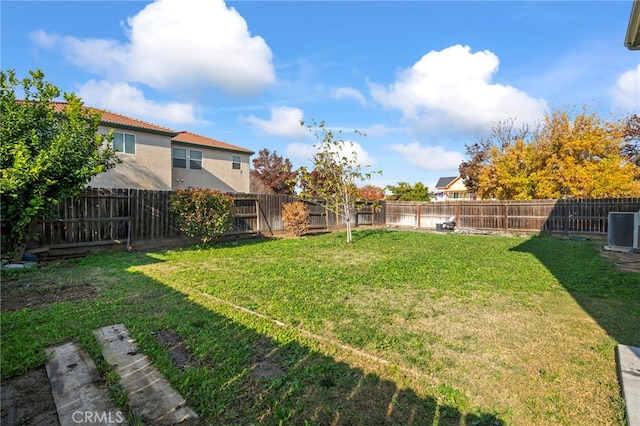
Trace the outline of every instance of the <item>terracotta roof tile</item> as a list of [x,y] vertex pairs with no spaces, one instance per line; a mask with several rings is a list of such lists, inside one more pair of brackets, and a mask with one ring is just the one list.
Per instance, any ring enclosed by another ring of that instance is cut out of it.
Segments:
[[[94,110],[102,114],[101,120],[104,125],[110,124],[136,128],[158,132],[167,133],[172,136],[172,141],[211,147],[250,154],[254,154],[254,151],[211,138],[185,131],[176,131],[169,128],[157,125],[102,109],[84,106],[84,108]],[[56,112],[62,112],[67,104],[66,102],[53,102]]]
[[203,136],[194,133],[183,131],[176,136],[172,138],[172,141],[217,148],[241,152],[249,154],[254,154],[254,152],[248,149],[237,146],[211,138]]
[[[157,132],[168,133],[174,135],[178,133],[174,130],[166,127],[160,126],[141,120],[136,119],[123,115],[97,108],[89,107],[85,106],[84,108],[96,111],[101,114],[101,120],[103,124],[111,124],[138,128]],[[56,112],[62,112],[67,104],[64,102],[54,102]]]

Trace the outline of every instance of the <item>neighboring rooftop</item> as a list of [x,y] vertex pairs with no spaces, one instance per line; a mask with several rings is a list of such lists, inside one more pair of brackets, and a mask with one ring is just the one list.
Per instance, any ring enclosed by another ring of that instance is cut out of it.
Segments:
[[[84,108],[96,111],[101,114],[101,121],[105,126],[110,124],[128,128],[136,128],[166,134],[172,136],[172,141],[195,145],[212,147],[219,149],[233,151],[253,155],[254,151],[211,138],[186,131],[176,131],[166,127],[160,126],[141,120],[136,119],[109,111],[98,108],[89,107],[85,106]],[[56,112],[62,112],[67,104],[66,102],[53,102]]]
[[[96,111],[101,114],[101,122],[105,125],[111,124],[131,128],[136,128],[173,135],[179,134],[178,132],[172,129],[154,124],[141,120],[98,108],[84,106],[85,109]],[[62,112],[67,104],[66,102],[54,102],[56,112]]]
[[185,131],[182,131],[172,138],[172,141],[196,145],[207,146],[232,151],[240,152],[250,154],[254,154],[254,152],[248,149],[237,146],[211,138]]
[[458,179],[458,175],[453,177],[441,177],[436,184],[436,188],[446,188],[450,185],[457,179]]

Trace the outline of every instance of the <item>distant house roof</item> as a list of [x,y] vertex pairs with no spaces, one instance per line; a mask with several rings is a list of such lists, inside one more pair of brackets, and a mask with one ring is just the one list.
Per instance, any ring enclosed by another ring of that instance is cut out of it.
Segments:
[[[179,133],[176,131],[166,127],[156,125],[142,120],[136,119],[123,115],[97,108],[89,107],[83,107],[86,109],[95,111],[101,114],[101,121],[103,125],[115,125],[119,127],[141,129],[157,133],[165,134],[173,136]],[[54,102],[54,107],[56,112],[63,112],[63,111],[67,104],[66,102]]]
[[254,154],[254,151],[214,139],[186,131],[182,131],[172,138],[172,141],[195,145],[211,147],[226,150],[239,152],[249,154]]
[[453,177],[441,177],[436,184],[436,188],[439,189],[445,189],[447,188],[459,178],[459,176],[455,176]]

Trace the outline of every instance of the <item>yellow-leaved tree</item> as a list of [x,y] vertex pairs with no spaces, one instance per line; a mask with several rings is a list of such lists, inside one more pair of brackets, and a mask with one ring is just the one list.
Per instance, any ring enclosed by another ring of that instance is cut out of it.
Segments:
[[627,121],[604,121],[585,107],[579,112],[555,111],[545,117],[533,139],[527,142],[520,139],[501,147],[491,146],[488,163],[482,167],[478,174],[479,195],[484,198],[512,199],[577,198],[595,198],[640,196],[640,168],[631,161],[625,151],[628,146]]
[[517,139],[511,144],[502,148],[493,145],[489,153],[489,164],[481,169],[479,175],[479,195],[484,198],[513,199],[531,199],[536,197],[535,188],[531,176],[536,170],[537,163],[534,145],[525,143],[522,139]]

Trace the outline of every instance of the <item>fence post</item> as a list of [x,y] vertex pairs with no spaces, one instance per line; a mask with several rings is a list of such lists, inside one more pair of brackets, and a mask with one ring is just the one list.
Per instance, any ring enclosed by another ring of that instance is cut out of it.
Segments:
[[461,210],[461,206],[459,203],[456,205],[455,216],[455,223],[457,227],[460,227],[460,220]]
[[566,237],[568,235],[569,223],[569,210],[568,206],[567,199],[563,199],[562,201],[564,214],[563,221],[563,232]]
[[421,204],[418,204],[417,207],[417,228],[420,229],[421,225]]
[[509,229],[508,224],[508,201],[505,201],[503,204],[503,224],[504,232],[507,233],[508,233]]
[[375,227],[375,215],[374,202],[371,202],[368,204],[371,212],[371,226],[374,227]]
[[256,229],[257,233],[259,234],[261,229],[260,224],[260,206],[258,197],[257,196],[255,200],[256,218]]

